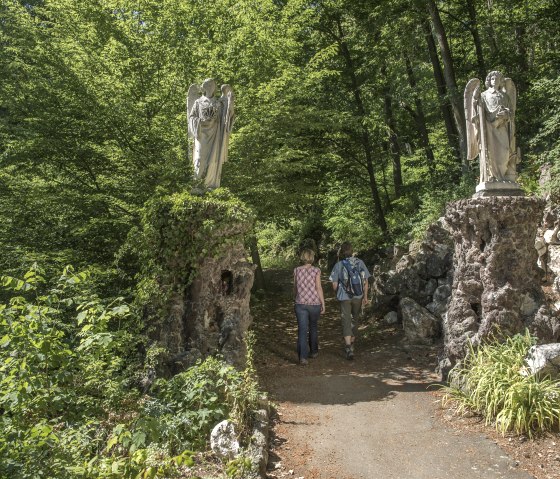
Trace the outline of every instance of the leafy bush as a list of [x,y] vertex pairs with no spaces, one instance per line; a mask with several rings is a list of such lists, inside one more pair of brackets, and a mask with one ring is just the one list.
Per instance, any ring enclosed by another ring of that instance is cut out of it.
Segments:
[[142,338],[135,318],[122,298],[103,300],[92,291],[92,274],[88,271],[76,273],[69,266],[51,286],[35,266],[21,279],[4,276],[1,284],[12,292],[9,301],[0,306],[0,429],[0,477],[29,478],[176,478],[193,463],[191,448],[201,451],[206,449],[210,430],[218,422],[229,417],[238,422],[240,432],[245,434],[260,393],[255,382],[250,339],[247,369],[240,372],[219,359],[211,358],[168,380],[159,379],[150,395],[141,394],[134,386],[136,375],[142,364],[137,351]]
[[88,271],[75,273],[71,267],[66,268],[53,287],[49,287],[39,268],[34,267],[21,279],[3,276],[2,284],[14,294],[7,304],[0,305],[0,407],[3,412],[0,423],[4,434],[0,437],[0,474],[9,477],[62,477],[66,475],[66,467],[77,457],[95,454],[99,441],[96,437],[99,421],[109,409],[117,407],[126,400],[133,401],[137,393],[124,388],[124,356],[132,364],[134,356],[134,337],[124,325],[129,319],[129,309],[121,297],[104,302],[90,290],[88,284],[91,275]]
[[470,411],[478,413],[485,417],[487,425],[494,421],[497,430],[504,434],[509,430],[519,434],[527,433],[530,437],[535,433],[549,430],[560,423],[560,382],[548,378],[540,379],[533,375],[527,374],[524,359],[529,349],[537,341],[527,332],[523,335],[519,334],[508,338],[504,343],[495,340],[476,348],[471,347],[464,361],[455,367],[450,374],[450,385],[444,388],[444,404],[452,402],[459,413]]

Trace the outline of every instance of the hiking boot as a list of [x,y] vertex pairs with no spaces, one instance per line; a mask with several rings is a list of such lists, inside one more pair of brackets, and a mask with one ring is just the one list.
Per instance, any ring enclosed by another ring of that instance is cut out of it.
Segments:
[[303,366],[307,365],[308,363],[307,359],[303,358],[301,359],[300,360],[299,364]]
[[350,347],[346,347],[346,359],[349,360],[353,360],[354,358],[354,353],[352,348]]
[[310,356],[309,357],[313,359],[317,357],[318,356],[318,352],[317,352],[310,354]]

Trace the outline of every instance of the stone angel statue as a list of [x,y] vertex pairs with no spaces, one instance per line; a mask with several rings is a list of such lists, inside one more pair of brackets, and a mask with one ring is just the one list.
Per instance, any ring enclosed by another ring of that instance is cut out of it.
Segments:
[[480,182],[477,188],[477,192],[488,190],[493,191],[499,194],[499,190],[508,190],[505,194],[517,195],[522,194],[519,186],[516,182],[516,166],[520,159],[520,153],[516,146],[515,137],[516,87],[511,78],[506,78],[498,71],[492,71],[487,76],[485,82],[486,90],[482,92],[479,79],[471,79],[467,84],[464,94],[464,101],[467,132],[467,154],[468,160],[474,160],[478,155],[480,166]]
[[234,97],[232,87],[227,84],[221,86],[221,98],[215,97],[216,83],[214,79],[205,79],[201,86],[194,84],[189,87],[187,98],[188,130],[189,136],[194,139],[193,159],[195,178],[203,180],[206,187],[212,189],[220,187],[222,166],[227,159],[229,139],[234,120]]

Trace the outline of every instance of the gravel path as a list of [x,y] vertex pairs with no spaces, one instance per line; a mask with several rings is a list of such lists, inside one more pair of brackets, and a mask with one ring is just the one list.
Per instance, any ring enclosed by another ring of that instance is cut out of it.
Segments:
[[502,449],[481,433],[453,429],[443,421],[437,393],[438,378],[433,372],[436,361],[436,350],[425,347],[405,347],[400,329],[381,328],[376,324],[362,323],[356,345],[356,357],[354,361],[344,359],[337,304],[324,284],[327,301],[327,311],[320,323],[320,354],[306,366],[298,366],[295,348],[297,326],[291,302],[290,274],[285,272],[268,272],[269,285],[274,284],[265,300],[257,301],[253,307],[254,322],[257,335],[257,369],[262,383],[277,406],[272,436],[269,465],[269,478],[341,479],[395,479],[492,478],[526,479],[532,477],[518,468]]

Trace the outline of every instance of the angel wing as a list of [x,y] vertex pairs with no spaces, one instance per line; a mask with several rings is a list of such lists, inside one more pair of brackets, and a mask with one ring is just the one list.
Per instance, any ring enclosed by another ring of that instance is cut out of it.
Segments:
[[[200,86],[196,84],[192,84],[188,89],[187,100],[187,120],[190,115],[195,102],[201,95],[201,91]],[[189,133],[190,138],[194,138],[194,134],[191,129],[190,122],[189,120],[188,134]]]
[[504,78],[504,89],[508,96],[510,101],[510,105],[511,115],[513,119],[515,117],[516,109],[517,93],[517,89],[512,79],[510,78]]
[[515,123],[516,108],[517,94],[517,89],[512,79],[510,78],[504,78],[504,89],[506,93],[509,98],[510,106],[510,120],[509,124],[510,132],[510,155],[515,158],[515,163],[519,163],[521,160],[521,153],[519,149],[516,145],[516,141],[515,136],[516,132]]
[[235,98],[233,89],[230,84],[225,84],[221,86],[222,96],[224,103],[224,122],[225,130],[229,133],[231,131],[235,117],[234,106],[234,102]]
[[480,80],[476,78],[472,78],[466,85],[464,93],[464,102],[467,137],[467,159],[470,161],[477,157],[479,153],[479,128],[475,119],[478,117],[478,105],[480,97]]

